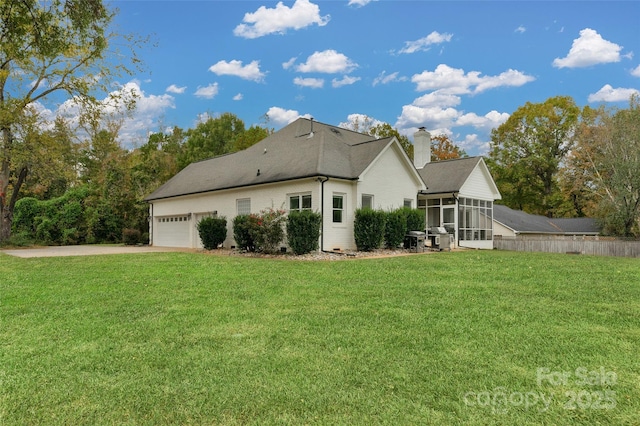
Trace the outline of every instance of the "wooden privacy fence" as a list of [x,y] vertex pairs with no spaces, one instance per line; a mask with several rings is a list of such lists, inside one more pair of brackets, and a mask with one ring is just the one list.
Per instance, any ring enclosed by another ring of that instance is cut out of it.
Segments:
[[514,237],[510,237],[494,236],[494,248],[502,250],[534,252],[567,253],[608,256],[633,257],[640,257],[640,241],[636,240],[623,240],[606,237],[590,236],[532,236],[521,235]]

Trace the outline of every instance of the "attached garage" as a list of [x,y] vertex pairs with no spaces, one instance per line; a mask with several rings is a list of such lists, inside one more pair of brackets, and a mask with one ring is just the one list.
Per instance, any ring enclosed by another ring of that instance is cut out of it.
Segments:
[[155,218],[155,224],[156,230],[155,237],[153,244],[157,246],[172,247],[191,247],[192,235],[191,228],[192,226],[191,215],[178,215],[174,216],[164,216]]

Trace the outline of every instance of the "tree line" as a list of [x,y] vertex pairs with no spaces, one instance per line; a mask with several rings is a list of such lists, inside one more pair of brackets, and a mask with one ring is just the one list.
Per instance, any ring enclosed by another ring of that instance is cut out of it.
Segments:
[[625,237],[640,237],[640,99],[637,95],[631,97],[628,108],[585,107],[579,108],[571,97],[564,96],[552,97],[541,103],[527,103],[516,110],[505,123],[491,131],[491,146],[487,162],[503,198],[501,202],[512,208],[550,217],[590,217],[598,219],[604,234]]

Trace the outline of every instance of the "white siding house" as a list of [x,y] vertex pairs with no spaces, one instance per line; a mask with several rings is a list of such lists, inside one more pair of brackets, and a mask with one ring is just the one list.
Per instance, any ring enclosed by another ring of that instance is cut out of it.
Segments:
[[228,224],[226,247],[234,246],[232,220],[237,214],[257,213],[266,208],[282,209],[307,208],[322,213],[322,227],[320,246],[322,250],[355,250],[353,226],[356,209],[362,207],[362,200],[372,203],[372,207],[388,210],[403,206],[410,201],[415,208],[416,195],[425,188],[424,183],[399,144],[396,138],[375,139],[370,136],[301,118],[253,146],[243,151],[191,164],[146,198],[150,205],[150,232],[152,245],[198,248],[202,247],[196,228],[198,221],[208,215],[225,216]]
[[239,214],[257,213],[265,209],[310,209],[322,214],[320,250],[355,250],[354,228],[355,210],[363,207],[390,210],[405,206],[424,208],[428,225],[444,226],[453,235],[457,245],[492,249],[492,204],[500,195],[481,157],[430,163],[430,135],[422,129],[414,135],[415,158],[411,162],[395,137],[376,139],[371,136],[301,118],[244,151],[192,163],[146,198],[150,205],[150,228],[151,244],[158,246],[202,248],[196,225],[204,217],[214,215],[227,217],[228,231],[224,247],[234,247],[232,220]]

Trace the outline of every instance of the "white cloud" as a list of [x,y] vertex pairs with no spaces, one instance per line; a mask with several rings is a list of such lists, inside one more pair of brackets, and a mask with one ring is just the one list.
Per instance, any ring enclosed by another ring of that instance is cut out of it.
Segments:
[[260,37],[271,34],[283,34],[289,29],[298,30],[309,26],[315,24],[322,26],[326,25],[330,19],[329,15],[321,16],[319,6],[310,2],[309,0],[296,0],[292,7],[285,6],[282,2],[278,2],[275,8],[267,8],[264,6],[259,7],[255,12],[244,14],[243,23],[238,25],[234,30],[234,35],[251,39]]
[[376,0],[349,0],[348,5],[349,6],[355,6],[362,7],[368,4],[372,1],[378,1]]
[[280,107],[274,107],[269,108],[266,114],[270,121],[272,121],[277,125],[282,126],[290,123],[301,117],[308,118],[312,117],[308,114],[301,115],[298,111],[292,110],[286,110]]
[[434,71],[424,71],[411,77],[411,81],[417,84],[416,90],[421,91],[438,90],[448,94],[459,94],[480,93],[489,89],[505,86],[521,86],[536,79],[517,70],[509,70],[497,76],[481,76],[481,72],[473,71],[465,73],[463,69],[456,69],[443,64],[439,64]]
[[613,88],[611,85],[607,84],[597,92],[589,95],[588,102],[619,102],[628,101],[633,94],[640,95],[640,91],[636,89],[628,88]]
[[373,84],[371,85],[375,86],[379,84],[387,84],[392,82],[401,81],[406,81],[407,79],[408,78],[399,76],[399,72],[395,72],[391,74],[387,75],[386,76],[386,71],[382,71],[373,81]]
[[[424,126],[434,135],[440,134],[453,135],[452,128],[468,126],[477,129],[480,134],[488,135],[491,129],[497,127],[508,119],[509,113],[500,113],[494,110],[482,116],[472,112],[466,113],[455,108],[461,101],[459,96],[437,91],[416,98],[412,104],[403,106],[402,112],[395,125],[401,133],[411,136],[418,127]],[[484,142],[473,145],[469,141],[467,147],[481,147]]]
[[379,120],[364,114],[356,113],[347,115],[347,121],[339,123],[338,127],[351,130],[362,133],[366,132],[371,128],[385,123]]
[[623,47],[603,39],[601,35],[594,30],[589,28],[581,29],[579,38],[573,40],[572,46],[568,54],[565,58],[556,58],[553,62],[553,66],[559,68],[570,68],[587,67],[595,64],[616,62],[620,62],[620,52]]
[[507,86],[510,87],[518,87],[535,80],[535,77],[527,75],[517,70],[510,69],[497,76],[490,76],[480,77],[480,83],[475,87],[474,93],[480,93],[490,89]]
[[303,87],[316,88],[322,88],[324,85],[324,79],[314,78],[306,78],[296,77],[293,81],[295,85]]
[[218,83],[214,83],[204,87],[199,86],[195,93],[194,94],[198,97],[207,99],[211,99],[215,97],[218,93],[219,92]]
[[522,26],[517,27],[514,31],[514,32],[521,33],[521,34],[525,32],[526,32],[526,28],[525,27],[521,25]]
[[287,69],[291,68],[297,59],[297,57],[292,57],[289,61],[282,63],[282,65],[283,69],[287,70]]
[[169,93],[180,94],[184,93],[186,89],[186,86],[180,87],[174,84],[173,84],[168,87],[167,87],[165,91]]
[[397,129],[414,128],[424,126],[428,129],[443,128],[451,128],[453,124],[460,114],[456,109],[450,107],[446,108],[436,107],[422,107],[412,104],[403,106],[401,115],[398,119],[395,126]]
[[632,70],[631,70],[630,74],[633,76],[638,77],[640,77],[640,65],[637,65],[639,66]]
[[423,38],[413,41],[409,41],[405,42],[405,47],[398,52],[401,53],[405,53],[409,54],[421,51],[427,51],[435,44],[439,44],[450,41],[453,35],[454,34],[445,33],[441,34],[436,31],[434,31]]
[[232,60],[229,62],[222,60],[208,68],[210,71],[218,75],[230,75],[239,77],[243,79],[258,82],[263,81],[266,74],[260,71],[259,61],[255,60],[244,66],[242,65],[242,61],[236,60]]
[[466,134],[464,141],[459,143],[458,145],[467,152],[471,151],[475,151],[479,155],[483,155],[487,153],[490,149],[490,141],[484,141],[476,134]]
[[239,93],[235,95],[232,99],[235,101],[239,101],[243,99],[243,94],[241,93]]
[[361,77],[344,76],[341,80],[335,79],[332,80],[332,87],[337,88],[347,85],[350,85],[356,83],[356,82],[361,80]]
[[440,91],[435,91],[424,95],[414,100],[413,105],[424,107],[431,107],[435,106],[442,107],[450,107],[459,105],[461,102],[461,98],[456,95],[444,93]]
[[455,122],[455,126],[473,126],[474,128],[481,129],[488,131],[501,125],[509,118],[510,114],[506,113],[500,113],[494,110],[482,116],[479,116],[474,113],[469,113],[461,115]]
[[330,73],[348,73],[358,67],[358,65],[343,54],[331,49],[329,50],[321,51],[317,51],[308,57],[306,62],[297,66],[296,71],[307,73],[311,72]]

